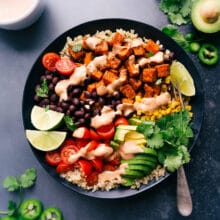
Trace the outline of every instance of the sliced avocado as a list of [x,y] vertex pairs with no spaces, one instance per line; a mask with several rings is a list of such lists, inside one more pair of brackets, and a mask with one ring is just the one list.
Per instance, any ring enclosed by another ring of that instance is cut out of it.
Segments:
[[136,179],[125,177],[123,177],[123,180],[122,185],[128,187],[132,186],[134,184],[135,180]]
[[129,125],[120,125],[116,127],[116,131],[114,137],[114,141],[115,141],[120,143],[124,141],[125,135],[127,133],[130,131],[135,131],[137,126]]
[[142,121],[140,119],[132,117],[132,119],[131,117],[128,121],[130,125],[139,125]]
[[191,17],[192,22],[196,29],[197,29],[202,32],[207,33],[214,33],[220,31],[220,1],[218,0],[196,0],[192,2]]
[[155,162],[149,161],[145,159],[138,159],[135,157],[129,160],[124,160],[120,161],[123,163],[127,163],[130,167],[130,165],[142,165],[147,166],[152,169],[154,169],[156,167],[157,163]]
[[126,168],[125,171],[124,175],[123,173],[122,176],[135,179],[142,178],[144,175],[144,173],[138,170],[132,170],[128,168]]
[[137,159],[150,161],[156,164],[158,163],[157,157],[142,153],[139,153],[135,155],[136,160]]
[[157,157],[157,153],[154,149],[145,147],[141,147],[143,151],[144,154],[148,154],[148,155]]
[[142,134],[136,131],[128,131],[130,132],[126,133],[125,137],[125,141],[129,140],[144,139],[145,139],[145,136]]
[[133,171],[139,171],[143,173],[143,175],[146,175],[151,173],[152,170],[153,169],[148,166],[141,164],[129,164],[128,168],[126,169]]

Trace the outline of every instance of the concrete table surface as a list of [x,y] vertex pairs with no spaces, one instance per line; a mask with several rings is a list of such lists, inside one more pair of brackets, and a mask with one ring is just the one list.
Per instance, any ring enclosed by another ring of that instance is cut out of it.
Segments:
[[[79,24],[92,20],[104,18],[121,18],[137,20],[151,25],[159,29],[168,24],[167,17],[159,9],[159,0],[116,0],[104,1],[100,0],[60,1],[48,0],[43,14],[39,20],[29,28],[19,31],[12,31],[0,30],[0,138],[1,142],[0,151],[0,183],[6,175],[18,175],[22,173],[28,168],[33,167],[37,169],[38,176],[36,185],[25,192],[25,198],[39,198],[45,206],[57,206],[62,210],[66,220],[146,220],[156,220],[185,219],[179,215],[176,206],[176,173],[152,189],[136,196],[122,199],[108,200],[91,198],[71,191],[54,180],[41,166],[33,154],[25,137],[22,121],[22,115],[21,111],[23,90],[27,76],[35,60],[44,48],[53,40],[65,31]],[[220,124],[220,62],[215,66],[208,68],[200,63],[197,56],[189,54],[198,70],[203,82],[205,90],[205,116],[202,130],[196,144],[191,153],[191,162],[185,166],[193,202],[193,211],[189,219],[219,219],[220,213],[220,134],[219,128]],[[7,208],[7,200],[16,199],[16,195],[8,192],[0,186],[0,210]],[[209,42],[213,42],[220,50],[220,35],[216,33],[215,37],[205,36]],[[185,33],[195,31],[191,25],[186,25],[179,28]]]

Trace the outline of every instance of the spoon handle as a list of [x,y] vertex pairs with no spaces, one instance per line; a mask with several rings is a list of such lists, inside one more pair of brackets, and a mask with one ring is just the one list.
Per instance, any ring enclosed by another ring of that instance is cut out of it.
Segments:
[[191,214],[192,210],[192,201],[191,196],[188,185],[185,173],[183,166],[182,166],[178,169],[177,174],[177,206],[179,213],[183,216],[188,216]]

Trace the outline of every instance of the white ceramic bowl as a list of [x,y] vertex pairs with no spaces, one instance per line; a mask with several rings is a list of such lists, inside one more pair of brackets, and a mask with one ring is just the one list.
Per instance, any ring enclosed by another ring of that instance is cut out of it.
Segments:
[[12,30],[16,30],[23,29],[31,25],[32,24],[39,18],[43,11],[45,7],[45,0],[0,0],[0,28],[5,29]]

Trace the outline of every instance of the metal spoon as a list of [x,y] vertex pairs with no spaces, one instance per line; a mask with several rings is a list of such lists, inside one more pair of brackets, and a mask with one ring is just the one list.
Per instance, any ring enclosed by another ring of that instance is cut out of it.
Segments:
[[177,206],[179,213],[183,216],[188,216],[191,214],[192,210],[192,201],[191,196],[188,185],[185,173],[183,166],[182,166],[178,169],[177,174]]

